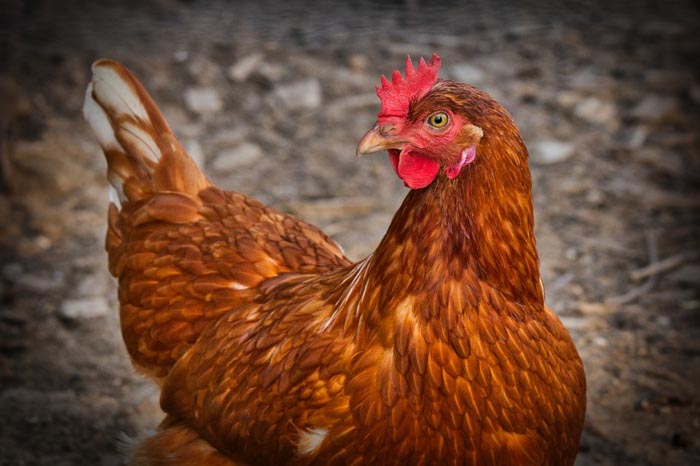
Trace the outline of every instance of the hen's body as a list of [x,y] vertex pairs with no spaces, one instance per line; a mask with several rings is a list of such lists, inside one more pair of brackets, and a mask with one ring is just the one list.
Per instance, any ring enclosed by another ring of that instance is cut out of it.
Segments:
[[[447,82],[437,83],[423,101],[451,96],[452,101],[479,101],[480,107],[468,119],[483,130],[479,158],[454,179],[439,177],[427,187],[410,192],[374,254],[354,265],[316,228],[236,194],[223,192],[208,183],[177,144],[145,90],[117,63],[97,63],[85,111],[110,161],[110,178],[121,179],[121,207],[111,205],[107,245],[112,273],[119,278],[123,337],[135,364],[162,381],[162,405],[168,416],[159,433],[136,449],[134,464],[153,465],[210,464],[501,465],[573,465],[583,420],[586,386],[580,360],[569,336],[557,318],[544,307],[534,239],[527,153],[508,114],[496,103],[475,88]],[[125,107],[111,97],[116,85],[124,95]]]

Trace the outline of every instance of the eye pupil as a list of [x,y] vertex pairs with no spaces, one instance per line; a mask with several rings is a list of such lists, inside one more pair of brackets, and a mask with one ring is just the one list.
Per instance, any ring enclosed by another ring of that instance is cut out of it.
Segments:
[[434,114],[428,119],[428,123],[432,126],[436,128],[440,128],[445,126],[446,125],[448,121],[448,117],[445,113],[441,112],[439,113]]

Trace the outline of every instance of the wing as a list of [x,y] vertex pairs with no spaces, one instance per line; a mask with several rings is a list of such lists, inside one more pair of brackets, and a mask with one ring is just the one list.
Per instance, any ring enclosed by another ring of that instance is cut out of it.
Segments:
[[265,206],[240,194],[224,192],[212,186],[174,136],[157,106],[137,79],[121,64],[108,60],[99,60],[93,66],[93,79],[87,88],[83,113],[95,133],[107,159],[112,198],[106,242],[111,271],[119,280],[122,331],[128,349],[136,366],[157,377],[162,377],[207,326],[222,314],[255,298],[257,285],[264,280],[286,272],[320,273],[349,263],[337,245],[318,229],[300,220]]
[[125,205],[120,213],[111,205],[107,246],[112,274],[119,278],[119,296],[121,307],[121,322],[124,339],[134,362],[148,373],[161,377],[198,337],[204,328],[223,314],[256,298],[259,292],[258,285],[265,280],[289,272],[313,274],[324,272],[350,264],[337,245],[318,229],[300,220],[265,206],[240,194],[224,192],[212,187],[204,190],[194,197],[175,193],[157,193],[145,204]]
[[178,362],[164,381],[161,400],[162,407],[169,414],[184,421],[213,445],[233,458],[242,458],[253,464],[286,464],[302,455],[312,458],[324,441],[342,436],[342,432],[352,428],[345,386],[355,349],[351,332],[339,332],[337,326],[326,328],[336,309],[331,303],[338,301],[342,287],[337,286],[344,271],[316,277],[298,276],[276,284],[270,292],[253,303],[239,308],[216,322]]

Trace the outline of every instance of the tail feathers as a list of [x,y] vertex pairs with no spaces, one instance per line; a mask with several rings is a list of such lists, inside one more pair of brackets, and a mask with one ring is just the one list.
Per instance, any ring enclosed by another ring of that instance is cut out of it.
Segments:
[[107,176],[111,186],[110,198],[119,208],[122,202],[146,200],[156,192],[171,191],[194,195],[210,184],[176,139],[155,103],[140,83],[127,68],[117,62],[102,59],[92,65],[93,79],[87,88],[82,114],[92,128],[107,159],[108,165]]

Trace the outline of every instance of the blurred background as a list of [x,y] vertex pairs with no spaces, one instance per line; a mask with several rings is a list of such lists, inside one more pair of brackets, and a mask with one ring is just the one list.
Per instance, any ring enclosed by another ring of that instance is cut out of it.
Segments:
[[442,77],[468,82],[487,90],[513,113],[530,150],[539,250],[547,300],[573,334],[587,370],[589,390],[587,420],[577,465],[620,465],[659,466],[700,464],[700,223],[700,138],[700,7],[693,0],[596,2],[572,1],[334,1],[328,2],[260,0],[248,3],[184,0],[70,1],[2,0],[0,10],[0,409],[0,465],[121,465],[120,438],[155,426],[160,417],[155,387],[132,371],[119,332],[115,282],[108,273],[103,248],[107,200],[104,159],[79,114],[91,62],[100,57],[116,58],[131,68],[153,95],[180,139],[217,185],[242,192],[321,226],[357,260],[373,250],[406,192],[384,156],[358,160],[353,156],[358,139],[374,120],[379,102],[373,91],[381,75],[403,66],[404,56],[443,56]]

